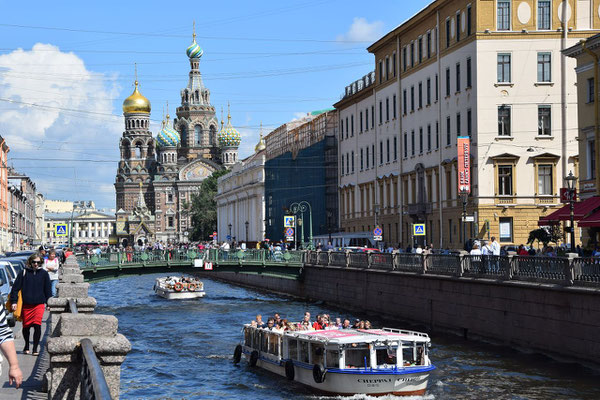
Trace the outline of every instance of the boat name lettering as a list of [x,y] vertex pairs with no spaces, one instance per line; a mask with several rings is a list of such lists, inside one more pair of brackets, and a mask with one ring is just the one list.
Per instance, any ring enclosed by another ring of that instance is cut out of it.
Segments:
[[358,379],[357,382],[360,383],[374,384],[383,383],[391,383],[392,381],[391,379],[381,378],[377,379]]

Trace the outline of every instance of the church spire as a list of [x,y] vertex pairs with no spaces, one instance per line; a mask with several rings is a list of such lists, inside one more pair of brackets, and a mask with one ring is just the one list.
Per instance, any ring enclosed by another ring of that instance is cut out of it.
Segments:
[[139,184],[139,192],[138,199],[136,205],[138,208],[142,209],[146,209],[147,207],[144,199],[143,190],[143,185],[141,181]]

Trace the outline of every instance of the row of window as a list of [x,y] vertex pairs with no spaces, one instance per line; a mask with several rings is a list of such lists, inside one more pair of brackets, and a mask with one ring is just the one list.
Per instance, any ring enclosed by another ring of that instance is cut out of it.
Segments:
[[[451,27],[453,22],[455,22],[456,42],[457,44],[461,39],[461,14],[460,10],[456,12],[456,16],[454,20],[449,16],[446,20],[446,48],[450,47],[451,43]],[[472,17],[472,12],[471,5],[468,5],[466,11],[466,22],[465,20],[466,27],[466,35],[467,37],[471,35]]]
[[[497,9],[496,13],[497,19],[497,31],[506,31],[511,30],[511,0],[496,0],[496,5]],[[551,30],[552,12],[552,0],[537,0],[537,30]]]
[[[537,167],[537,182],[536,186],[537,190],[537,195],[554,195],[555,193],[554,189],[553,168],[553,164],[539,164]],[[511,164],[505,165],[497,165],[498,170],[497,195],[509,196],[514,194],[514,170],[515,166]]]
[[386,55],[385,62],[385,73],[384,70],[384,61],[379,59],[378,65],[379,83],[382,83],[384,75],[386,81],[390,79],[390,74],[395,78],[397,73],[396,62],[396,54],[397,53],[393,52],[391,57]]
[[[391,103],[389,96],[385,100],[385,114],[384,111],[384,100],[379,100],[379,124],[382,124],[385,117],[385,122],[389,122],[390,118],[395,119],[397,118],[397,98],[395,94],[393,94]],[[369,107],[365,108],[364,112],[361,110],[358,115],[359,119],[359,134],[369,130],[369,120],[370,122],[370,128],[373,129],[375,124],[375,110],[374,106],[371,106],[371,112],[369,115]],[[340,120],[340,140],[347,139],[354,136],[354,114],[350,115],[350,116]]]
[[[386,139],[384,147],[384,141],[379,141],[379,165],[383,165],[384,161],[388,163],[397,161],[398,157],[398,144],[397,137],[395,135],[390,142],[390,138]],[[360,149],[360,172],[375,167],[376,161],[375,144],[372,144],[369,149],[369,146]],[[355,155],[354,150],[341,156],[341,175],[353,174],[355,171]]]
[[[552,52],[537,52],[537,83],[550,83],[552,78],[551,73],[551,60]],[[499,53],[497,56],[497,83],[512,83],[512,78],[511,68],[512,64],[512,54],[508,53]]]
[[[511,111],[512,109],[510,105],[500,105],[498,108],[498,130],[497,132],[498,136],[512,136],[513,134],[511,126]],[[538,114],[537,112],[538,127],[537,132],[538,136],[551,136],[551,105],[538,105]]]

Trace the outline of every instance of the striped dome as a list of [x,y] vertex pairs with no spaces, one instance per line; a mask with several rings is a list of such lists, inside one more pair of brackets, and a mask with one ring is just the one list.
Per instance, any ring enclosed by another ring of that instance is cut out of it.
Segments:
[[194,37],[193,43],[187,48],[186,53],[189,58],[200,58],[203,54],[203,50],[196,42]]
[[180,136],[178,132],[169,125],[169,120],[167,116],[167,121],[164,125],[162,129],[157,136],[157,142],[160,147],[176,147],[180,142]]
[[239,147],[241,140],[241,136],[239,132],[232,126],[231,121],[231,117],[232,116],[228,115],[228,122],[221,130],[218,134],[217,137],[220,147]]

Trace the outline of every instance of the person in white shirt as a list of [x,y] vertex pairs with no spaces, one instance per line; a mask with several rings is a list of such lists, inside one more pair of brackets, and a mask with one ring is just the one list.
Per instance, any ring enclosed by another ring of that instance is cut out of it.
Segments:
[[423,250],[421,246],[422,245],[418,245],[415,251],[416,254],[423,254]]
[[56,256],[56,251],[53,249],[48,252],[48,258],[44,260],[44,268],[48,273],[50,278],[51,284],[52,294],[55,298],[58,290],[56,289],[59,277],[59,272],[58,274],[60,264],[58,259]]
[[491,241],[490,248],[492,252],[492,255],[499,256],[500,254],[500,246],[495,237],[491,237]]
[[481,254],[484,255],[492,255],[492,253],[491,249],[489,245],[486,241],[483,241],[483,245],[481,249]]
[[473,247],[470,252],[470,255],[482,255],[482,252],[477,243],[476,242],[473,246]]

